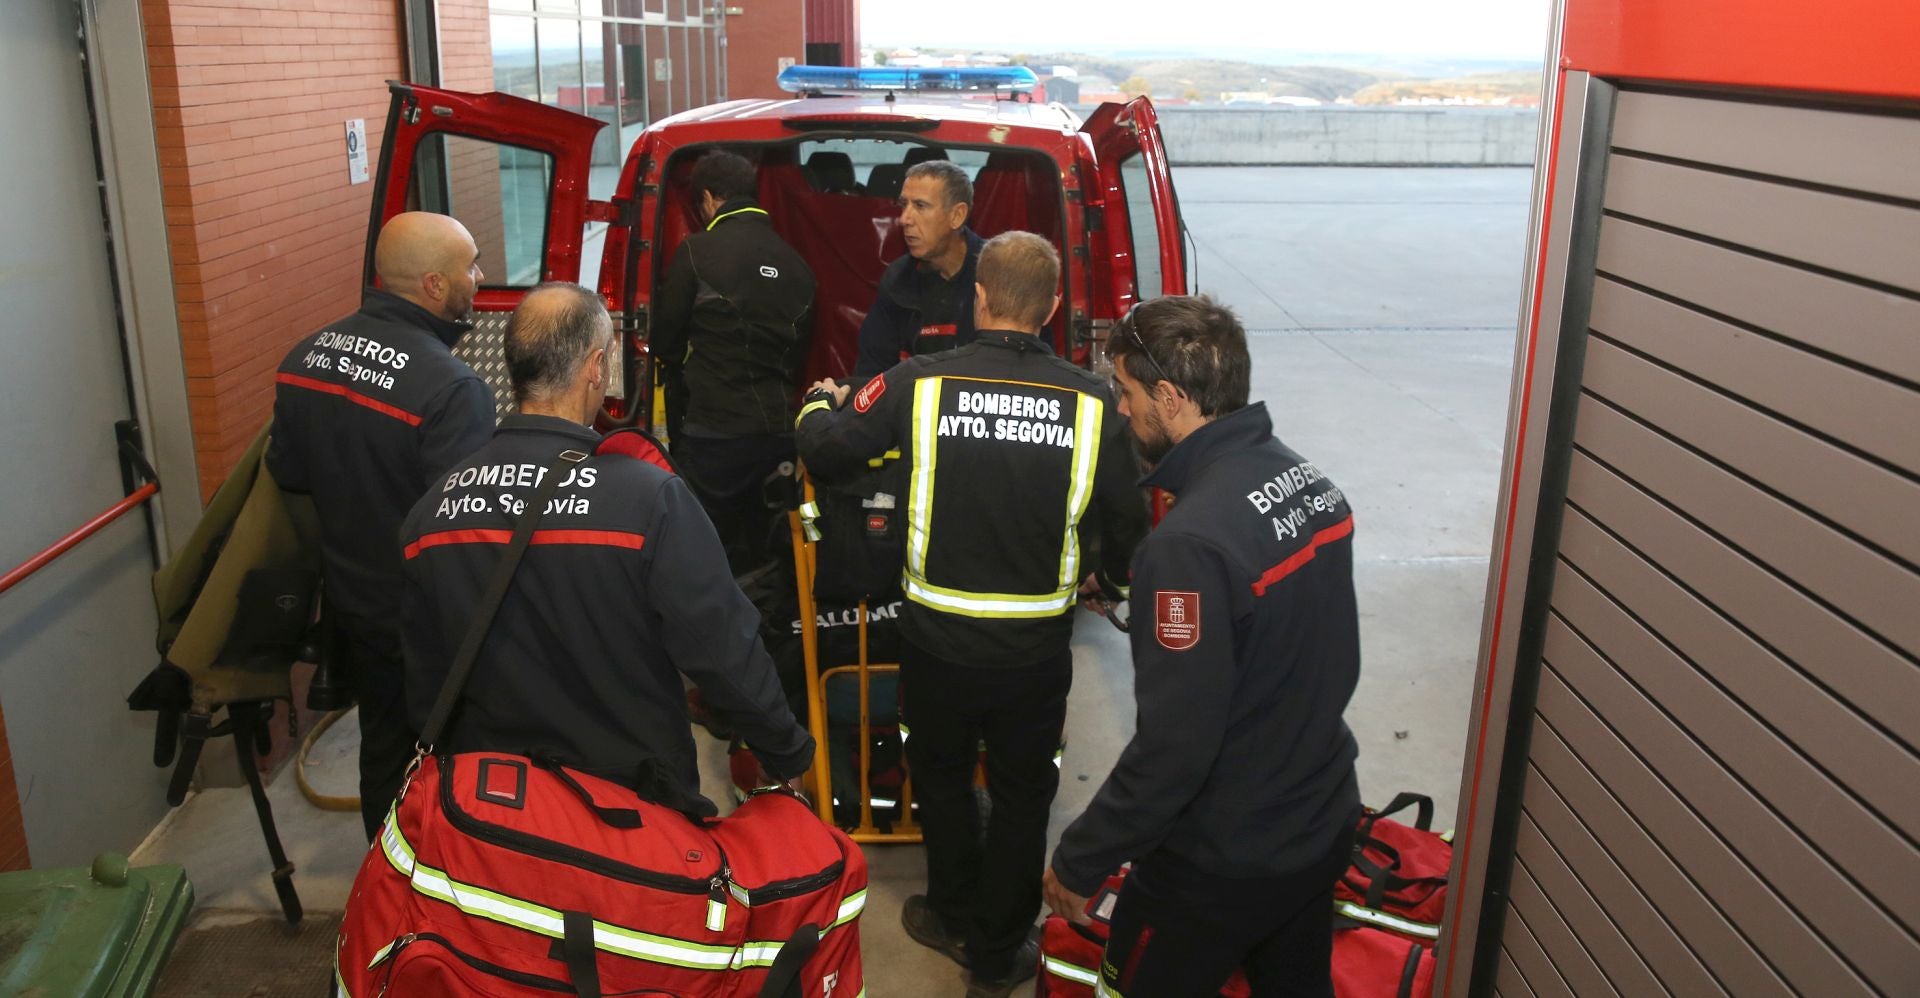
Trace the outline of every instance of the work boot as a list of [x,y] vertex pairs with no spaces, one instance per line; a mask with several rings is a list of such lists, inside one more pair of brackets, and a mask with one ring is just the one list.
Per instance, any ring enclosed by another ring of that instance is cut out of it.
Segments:
[[962,937],[950,930],[942,916],[932,908],[925,895],[911,895],[903,904],[901,919],[903,928],[913,940],[947,956],[963,967],[967,965]]
[[979,975],[970,973],[966,998],[1006,998],[1021,984],[1036,976],[1039,959],[1039,932],[1036,928],[1021,944],[1013,956],[1011,967],[1005,977],[993,980],[982,979]]

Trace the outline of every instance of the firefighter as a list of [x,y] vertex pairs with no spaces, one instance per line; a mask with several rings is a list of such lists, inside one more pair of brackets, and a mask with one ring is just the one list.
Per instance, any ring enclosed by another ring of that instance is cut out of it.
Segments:
[[[1039,903],[1049,807],[1059,783],[1055,764],[1072,677],[1071,628],[1076,592],[1117,597],[1125,588],[1127,559],[1147,527],[1144,499],[1132,483],[1136,470],[1105,383],[1056,356],[1037,334],[1058,304],[1059,259],[1049,242],[1031,233],[1008,232],[984,245],[975,294],[979,336],[969,347],[906,361],[867,382],[843,409],[848,390],[823,381],[806,397],[796,437],[804,462],[823,476],[848,473],[893,447],[904,450],[907,526],[901,677],[907,754],[925,835],[929,890],[906,900],[902,921],[909,935],[971,969],[970,996],[1003,995],[1035,971],[1037,943],[1030,932]],[[980,842],[972,777],[982,740],[991,806],[984,843]]]
[[504,418],[490,443],[441,475],[408,516],[400,533],[405,559],[404,620],[410,717],[424,723],[514,525],[545,473],[564,474],[485,639],[441,747],[451,751],[501,751],[546,758],[632,787],[644,797],[691,814],[714,815],[713,804],[702,797],[680,673],[697,683],[708,706],[736,727],[774,778],[791,781],[809,769],[815,744],[790,711],[758,632],[759,616],[728,574],[716,534],[685,483],[659,466],[624,454],[599,454],[563,471],[555,467],[562,451],[594,452],[602,438],[590,428],[604,401],[613,326],[597,294],[576,284],[545,284],[531,291],[509,320],[504,349],[518,411]]
[[765,560],[770,520],[760,492],[764,482],[793,457],[791,426],[816,284],[809,266],[774,230],[767,212],[756,202],[757,174],[749,160],[729,152],[714,152],[697,161],[690,179],[703,229],[684,239],[667,270],[652,326],[652,351],[668,372],[671,445],[676,464],[717,527],[737,575]]
[[444,215],[408,211],[386,222],[376,242],[375,267],[381,286],[364,290],[360,311],[297,343],[278,369],[268,468],[283,490],[312,494],[320,522],[325,597],[359,704],[360,808],[369,841],[393,800],[416,738],[405,717],[400,640],[394,610],[400,598],[400,554],[394,541],[404,514],[443,470],[488,440],[494,421],[493,392],[451,349],[468,330],[467,317],[482,275],[476,243],[461,223]]
[[972,184],[964,170],[947,160],[930,160],[908,167],[901,191],[898,220],[908,252],[890,263],[882,276],[876,297],[859,330],[854,380],[870,379],[909,357],[967,345],[976,335],[975,308],[976,264],[985,242],[967,226],[973,198]]
[[1123,862],[1135,864],[1118,898],[1102,966],[1103,994],[1215,996],[1235,967],[1244,965],[1255,994],[1330,995],[1331,888],[1346,865],[1359,808],[1355,740],[1342,717],[1359,675],[1359,632],[1352,574],[1352,514],[1342,491],[1320,470],[1274,437],[1267,407],[1247,402],[1250,363],[1244,331],[1233,313],[1208,298],[1180,296],[1141,303],[1115,328],[1108,341],[1121,403],[1141,454],[1156,466],[1144,482],[1172,493],[1177,502],[1134,556],[1132,640],[1138,729],[1086,811],[1064,832],[1046,875],[1046,897],[1054,912],[1083,923],[1086,900]]

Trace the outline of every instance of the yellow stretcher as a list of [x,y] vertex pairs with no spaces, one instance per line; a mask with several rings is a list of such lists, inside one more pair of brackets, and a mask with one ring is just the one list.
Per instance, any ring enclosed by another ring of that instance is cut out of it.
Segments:
[[[864,600],[857,605],[858,653],[856,662],[823,668],[819,658],[818,626],[813,587],[816,573],[815,544],[809,539],[800,509],[789,512],[797,584],[810,730],[819,749],[807,781],[822,820],[834,824],[825,682],[834,675],[855,674],[859,693],[859,754],[856,768],[858,773],[859,821],[849,834],[858,843],[920,843],[923,835],[913,820],[910,778],[903,780],[898,809],[900,817],[887,832],[874,825],[870,780],[872,745],[870,718],[870,684],[873,673],[899,672],[899,663],[873,663],[868,660],[868,606]],[[812,481],[803,468],[800,472],[804,503],[811,504],[815,499]]]

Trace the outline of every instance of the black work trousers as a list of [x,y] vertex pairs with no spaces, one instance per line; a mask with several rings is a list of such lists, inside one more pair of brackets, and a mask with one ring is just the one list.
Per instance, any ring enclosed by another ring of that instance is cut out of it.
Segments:
[[1110,924],[1111,930],[1101,969],[1109,991],[1124,995],[1215,998],[1235,968],[1243,968],[1255,998],[1331,998],[1332,887],[1351,859],[1352,832],[1343,833],[1325,858],[1307,868],[1281,877],[1224,877],[1202,873],[1167,853],[1156,853],[1137,863],[1122,887]]
[[359,766],[360,808],[368,841],[372,842],[397,794],[405,770],[415,752],[418,736],[408,719],[404,683],[404,663],[394,637],[363,635],[348,627],[344,644],[349,660],[357,702],[360,737]]
[[722,436],[705,433],[697,427],[686,427],[673,442],[671,453],[675,464],[714,524],[735,576],[742,575],[764,563],[771,554],[770,538],[777,515],[768,508],[764,493],[767,481],[778,473],[781,463],[794,461],[795,449],[791,435]]
[[[906,751],[926,847],[929,903],[950,930],[964,938],[972,970],[982,979],[1004,979],[1039,910],[1049,812],[1060,778],[1053,759],[1060,745],[1072,675],[1072,652],[1067,647],[1035,664],[1013,668],[973,666],[945,659],[907,641],[902,646],[903,719],[909,728]],[[990,806],[984,843],[980,837],[973,777],[982,741]]]

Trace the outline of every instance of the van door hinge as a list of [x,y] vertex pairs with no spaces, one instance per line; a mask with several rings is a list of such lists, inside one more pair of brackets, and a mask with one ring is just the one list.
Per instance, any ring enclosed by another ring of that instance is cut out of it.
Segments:
[[588,200],[585,207],[585,220],[591,222],[599,222],[612,223],[622,220],[620,207],[609,201]]
[[390,89],[401,101],[400,120],[409,126],[418,124],[420,116],[418,97],[410,86],[402,82],[389,80],[388,85]]

